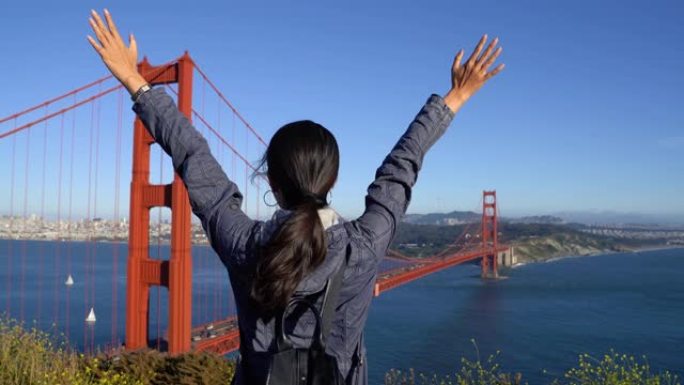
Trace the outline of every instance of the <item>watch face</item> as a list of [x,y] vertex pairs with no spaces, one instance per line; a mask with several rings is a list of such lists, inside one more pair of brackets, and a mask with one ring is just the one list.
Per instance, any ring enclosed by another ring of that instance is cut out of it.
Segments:
[[131,98],[135,103],[140,96],[141,95],[151,89],[150,85],[148,84],[144,84],[146,85],[141,86]]

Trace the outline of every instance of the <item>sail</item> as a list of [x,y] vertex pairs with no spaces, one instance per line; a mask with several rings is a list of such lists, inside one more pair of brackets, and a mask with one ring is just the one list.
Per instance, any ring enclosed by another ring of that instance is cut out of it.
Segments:
[[91,307],[90,311],[86,319],[86,322],[96,322],[96,316],[95,318],[94,308]]
[[73,278],[70,273],[65,283],[65,285],[70,286],[74,284],[74,282]]

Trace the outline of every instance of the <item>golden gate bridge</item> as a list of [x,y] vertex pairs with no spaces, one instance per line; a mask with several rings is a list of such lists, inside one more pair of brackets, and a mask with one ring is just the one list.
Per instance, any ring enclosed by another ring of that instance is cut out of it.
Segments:
[[[190,203],[182,180],[169,169],[169,160],[158,147],[139,119],[135,118],[133,131],[124,130],[124,89],[110,75],[0,119],[0,176],[5,182],[2,193],[8,194],[0,237],[10,240],[2,253],[6,254],[5,314],[24,322],[29,305],[34,319],[46,319],[65,326],[67,338],[79,338],[69,334],[69,324],[84,322],[83,318],[70,319],[70,313],[81,311],[84,317],[95,309],[109,308],[111,332],[107,342],[97,346],[93,328],[84,324],[82,346],[85,351],[123,347],[132,350],[156,346],[174,354],[195,350],[226,354],[240,347],[233,296],[214,282],[227,282],[227,273],[216,256],[206,248],[195,248],[203,239],[192,231]],[[257,159],[268,144],[187,53],[164,65],[152,66],[145,57],[138,68],[150,84],[166,88],[176,99],[179,110],[191,120],[213,147],[212,152],[232,179],[240,185],[244,197],[242,210],[257,218],[267,218],[273,211],[260,198],[267,181],[249,176],[257,169],[251,159]],[[510,248],[498,243],[498,210],[495,191],[483,191],[480,223],[467,223],[456,239],[435,255],[425,258],[408,257],[396,250],[389,250],[385,259],[394,263],[381,264],[374,290],[376,296],[396,287],[459,264],[480,260],[482,278],[498,277],[498,266]],[[125,246],[116,243],[104,254],[97,240],[114,239],[127,227],[127,234],[118,237],[128,242],[125,272],[126,298],[118,298]],[[70,281],[74,263],[82,263],[82,298],[74,298],[63,285],[67,275]],[[97,260],[111,259],[111,291],[103,296],[101,286]],[[84,242],[84,257],[75,257],[73,242],[43,243],[36,249],[27,247],[27,238],[59,241],[79,239]],[[132,175],[129,189],[122,192],[121,175],[127,164],[123,155],[130,155]],[[167,290],[166,331],[161,330],[162,319],[160,293],[161,288]],[[169,253],[162,252],[162,227],[169,227]],[[118,307],[125,300],[125,334],[121,335]],[[111,216],[113,225],[105,226],[99,216]],[[156,336],[151,338],[151,317],[156,319]],[[122,213],[127,197],[129,210],[128,223]],[[53,302],[51,314],[42,308]],[[159,159],[158,166],[152,167],[152,156]],[[157,224],[152,223],[152,214],[156,210]],[[151,294],[152,288],[156,293],[156,307]],[[50,299],[42,298],[44,291],[49,291]],[[87,187],[74,187],[79,182],[87,183]],[[193,272],[202,272],[202,276],[193,278]],[[103,303],[101,297],[106,297],[111,303]],[[48,217],[55,218],[50,226]]]

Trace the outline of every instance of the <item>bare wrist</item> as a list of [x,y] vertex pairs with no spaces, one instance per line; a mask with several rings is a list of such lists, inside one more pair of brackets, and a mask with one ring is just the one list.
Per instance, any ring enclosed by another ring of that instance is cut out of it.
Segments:
[[126,77],[122,82],[125,87],[131,95],[131,96],[135,94],[143,85],[147,84],[147,81],[139,73],[135,73]]
[[453,89],[451,89],[443,98],[445,103],[454,113],[457,112],[467,99],[463,94]]

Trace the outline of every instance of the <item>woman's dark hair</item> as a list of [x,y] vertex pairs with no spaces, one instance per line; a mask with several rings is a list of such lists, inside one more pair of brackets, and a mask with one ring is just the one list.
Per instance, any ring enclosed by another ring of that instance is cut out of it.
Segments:
[[314,122],[306,120],[287,124],[279,129],[272,138],[258,168],[267,175],[274,194],[278,194],[279,202],[283,209],[292,210],[291,214],[262,249],[251,291],[251,298],[267,314],[285,307],[294,291],[305,274],[319,266],[325,258],[327,247],[324,229],[316,210],[327,205],[327,195],[337,179],[339,164],[339,150],[334,136],[323,126]]

